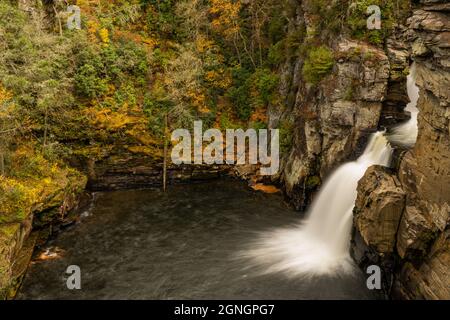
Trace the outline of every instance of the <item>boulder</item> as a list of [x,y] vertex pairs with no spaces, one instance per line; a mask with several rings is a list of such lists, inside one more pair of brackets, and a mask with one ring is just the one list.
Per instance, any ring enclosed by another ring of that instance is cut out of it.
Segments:
[[423,299],[429,299],[436,300],[441,299],[446,300],[450,299],[450,229],[448,229],[440,235],[431,248],[429,253],[424,261],[416,267],[413,263],[408,262],[404,264],[394,284],[393,295],[396,298]]
[[405,192],[401,187],[397,177],[389,173],[388,169],[378,166],[371,166],[358,184],[358,196],[355,205],[355,225],[367,245],[373,247],[381,255],[394,252],[395,247],[397,230],[405,205]]

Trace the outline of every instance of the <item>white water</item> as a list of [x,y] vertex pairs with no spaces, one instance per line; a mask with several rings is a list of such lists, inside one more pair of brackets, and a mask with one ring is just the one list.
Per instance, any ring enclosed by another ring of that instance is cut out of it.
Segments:
[[240,253],[244,257],[251,258],[256,265],[264,266],[264,273],[284,272],[291,276],[306,275],[331,274],[338,271],[347,272],[353,268],[349,253],[350,237],[352,222],[352,213],[357,194],[357,185],[368,167],[375,164],[389,165],[392,150],[383,132],[377,132],[371,138],[369,144],[364,153],[357,161],[342,165],[327,181],[313,203],[307,215],[305,222],[299,225],[288,228],[275,230],[266,234],[247,251]]
[[413,147],[417,139],[418,133],[418,125],[417,118],[419,112],[417,108],[417,102],[419,98],[419,89],[416,85],[415,81],[416,71],[416,66],[414,63],[411,67],[410,74],[407,78],[407,89],[410,102],[405,109],[411,113],[411,119],[406,122],[395,127],[391,130],[388,136],[389,141],[394,145],[400,145],[408,148]]
[[[265,233],[247,250],[239,253],[239,258],[250,258],[254,265],[263,268],[261,273],[275,273],[282,272],[290,276],[309,276],[329,274],[339,274],[351,272],[354,266],[349,253],[350,240],[354,206],[357,195],[357,184],[369,167],[376,164],[386,166],[390,164],[392,149],[384,132],[380,131],[372,135],[368,145],[362,156],[356,161],[345,164],[338,168],[325,183],[308,212],[307,217],[302,224]],[[408,91],[411,102],[408,107],[412,115],[411,120],[395,128],[389,138],[406,145],[413,145],[417,137],[417,112],[416,105],[419,91],[415,85],[414,73],[415,69],[413,65],[411,74],[408,78]]]

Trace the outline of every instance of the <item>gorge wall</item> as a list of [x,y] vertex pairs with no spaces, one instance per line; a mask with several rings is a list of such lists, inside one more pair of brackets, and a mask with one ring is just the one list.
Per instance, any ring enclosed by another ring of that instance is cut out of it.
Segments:
[[[269,123],[271,127],[283,127],[288,122],[292,130],[292,147],[284,155],[279,178],[285,186],[286,193],[297,209],[304,209],[309,202],[310,195],[330,172],[345,161],[357,158],[362,152],[366,144],[368,136],[383,124],[392,124],[406,118],[402,110],[408,101],[405,82],[410,62],[407,46],[399,38],[404,27],[401,23],[402,18],[409,13],[409,5],[398,17],[398,21],[382,42],[374,44],[364,39],[355,39],[345,26],[353,10],[351,5],[337,8],[338,16],[326,5],[317,9],[312,1],[300,1],[295,4],[295,10],[290,19],[288,34],[294,37],[305,34],[296,45],[300,53],[288,60],[279,71],[281,76],[280,95],[286,98],[284,102],[284,109],[276,108],[269,109]],[[310,83],[305,77],[304,67],[308,59],[308,53],[302,54],[301,49],[317,46],[317,42],[331,50],[333,57],[333,65],[329,74],[317,83]],[[319,26],[318,22],[324,19],[328,16],[342,23],[337,28],[339,32],[329,30],[327,26]]]
[[450,129],[449,125],[450,113],[450,4],[446,1],[421,1],[420,6],[414,10],[412,17],[408,21],[405,36],[411,47],[412,56],[417,66],[417,84],[420,89],[420,97],[418,102],[419,116],[419,135],[415,147],[405,153],[397,170],[390,171],[379,167],[372,167],[360,182],[358,189],[358,198],[355,210],[355,230],[353,252],[359,263],[364,266],[375,263],[381,265],[387,274],[394,275],[386,278],[385,289],[390,292],[394,298],[419,299],[450,299],[450,231],[449,227],[450,201]]
[[[384,269],[384,289],[395,298],[450,298],[449,198],[450,176],[449,80],[450,76],[450,6],[447,1],[423,0],[418,3],[406,0],[396,1],[396,8],[391,1],[374,0],[374,4],[383,5],[383,31],[366,31],[366,1],[348,1],[288,0],[282,13],[287,20],[281,44],[283,59],[275,72],[279,76],[278,95],[282,101],[271,102],[267,111],[268,127],[281,130],[282,158],[279,175],[272,177],[272,182],[282,186],[289,201],[299,210],[305,209],[324,179],[343,162],[357,158],[362,153],[370,133],[409,118],[403,110],[407,103],[406,78],[413,60],[417,66],[417,84],[420,88],[419,138],[413,150],[398,150],[395,169],[372,167],[360,182],[355,211],[355,227],[352,246],[353,256],[362,267],[377,263]],[[119,91],[110,94],[112,82],[104,94],[102,106],[80,98],[73,110],[65,106],[65,114],[55,109],[63,124],[69,118],[70,128],[59,124],[59,118],[54,116],[53,138],[56,145],[70,146],[71,152],[63,161],[80,172],[62,167],[52,173],[50,185],[33,188],[34,196],[23,203],[26,207],[10,208],[15,213],[0,221],[0,289],[0,297],[12,297],[31,256],[37,238],[29,236],[34,224],[38,228],[68,221],[67,212],[77,206],[76,198],[86,186],[92,190],[110,190],[161,185],[162,161],[162,141],[151,134],[149,127],[161,125],[161,118],[156,117],[151,125],[143,106],[147,91],[163,86],[158,64],[152,65],[156,72],[151,75],[145,74],[146,86],[140,87],[135,78],[141,61],[131,64],[141,51],[125,51],[129,57],[115,56],[115,60],[132,60],[121,75],[129,86],[141,90],[142,96],[136,94],[136,105],[112,103]],[[169,180],[176,182],[192,181],[218,177],[229,172],[229,168],[213,166],[169,167]],[[16,1],[23,12],[45,21],[55,19],[52,8],[43,6],[54,1]],[[87,29],[88,40],[104,50],[115,37],[101,36],[103,29],[93,23]],[[122,32],[149,50],[155,51],[153,41]],[[240,168],[241,174],[250,179],[256,168]],[[48,179],[40,175],[36,181],[26,180],[20,182],[31,185]],[[42,159],[43,173],[50,173],[52,166]],[[4,178],[4,190],[10,190],[13,182]],[[166,57],[160,52],[163,62],[176,53],[169,50]],[[43,136],[42,124],[33,130]],[[52,30],[52,37],[56,39],[59,31]],[[70,46],[61,51],[77,51]],[[89,74],[88,80],[100,80]],[[159,40],[168,48],[173,45]],[[159,107],[160,100],[151,102]],[[58,21],[51,21],[54,28]],[[197,92],[190,96],[202,96]]]
[[286,121],[292,125],[292,146],[284,156],[279,177],[285,187],[286,195],[298,209],[304,209],[319,184],[336,166],[360,154],[370,132],[396,123],[408,117],[403,111],[408,99],[406,89],[406,77],[409,65],[414,61],[417,67],[417,84],[420,89],[419,110],[419,137],[413,150],[395,149],[393,169],[371,167],[359,184],[355,212],[352,254],[363,269],[372,264],[380,265],[384,272],[383,287],[388,297],[403,299],[450,299],[449,208],[450,166],[449,115],[450,89],[449,57],[450,39],[449,26],[450,22],[448,1],[423,1],[406,8],[381,46],[353,39],[343,27],[339,36],[329,37],[329,30],[317,28],[317,13],[308,1],[298,2],[289,24],[289,34],[303,33],[307,35],[297,46],[309,45],[319,36],[321,43],[331,48],[336,58],[331,72],[318,83],[310,85],[301,72],[308,55],[299,55],[289,60],[280,68],[281,80],[280,90],[285,100],[285,109],[269,108],[269,119],[271,127],[282,127]]

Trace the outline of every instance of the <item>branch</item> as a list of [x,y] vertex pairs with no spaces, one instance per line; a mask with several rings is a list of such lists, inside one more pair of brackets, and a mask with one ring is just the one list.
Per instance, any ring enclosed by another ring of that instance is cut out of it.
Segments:
[[17,128],[7,129],[9,130],[0,131],[0,134],[8,133],[9,132],[15,131],[19,128],[15,127]]
[[56,17],[58,21],[59,27],[60,36],[62,37],[63,35],[62,25],[60,16],[56,9],[56,8],[53,4],[53,9]]

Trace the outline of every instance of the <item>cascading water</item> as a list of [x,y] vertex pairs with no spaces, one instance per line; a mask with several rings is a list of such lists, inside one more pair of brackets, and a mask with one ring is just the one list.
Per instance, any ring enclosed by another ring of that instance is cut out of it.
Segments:
[[419,96],[419,89],[416,85],[415,81],[416,71],[416,66],[414,63],[411,67],[410,74],[407,78],[407,89],[410,102],[404,110],[411,112],[411,119],[406,122],[395,127],[390,130],[388,137],[389,141],[394,145],[398,145],[410,148],[414,145],[417,139],[418,131],[418,126],[417,118],[419,112],[417,108],[417,103]]
[[287,229],[278,229],[266,234],[247,251],[240,253],[244,257],[251,258],[256,265],[267,266],[262,273],[285,272],[290,275],[313,275],[333,273],[339,271],[344,272],[351,271],[352,263],[349,253],[350,235],[352,220],[352,213],[357,194],[357,185],[368,167],[375,164],[389,165],[392,150],[383,132],[377,132],[371,138],[369,144],[364,153],[357,161],[342,165],[329,179],[325,184],[310,208],[304,223]]
[[387,137],[384,131],[380,131],[373,134],[365,151],[358,160],[343,165],[336,170],[324,185],[308,212],[305,220],[302,224],[287,228],[279,229],[266,233],[255,243],[249,249],[238,254],[240,258],[250,259],[255,265],[263,268],[261,273],[274,273],[283,272],[290,276],[308,276],[347,273],[353,269],[353,263],[349,254],[350,238],[354,205],[357,195],[357,184],[369,167],[376,164],[386,166],[390,164],[392,150],[388,138],[409,146],[415,143],[417,135],[417,113],[416,105],[418,98],[418,90],[415,84],[415,66],[413,65],[408,80],[408,92],[411,102],[408,107],[412,117],[409,121],[393,129],[391,135]]

